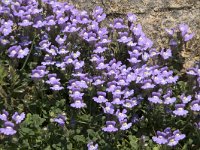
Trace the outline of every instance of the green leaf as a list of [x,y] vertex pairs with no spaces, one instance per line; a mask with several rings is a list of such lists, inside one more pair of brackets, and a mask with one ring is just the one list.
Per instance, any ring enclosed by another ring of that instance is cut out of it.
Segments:
[[70,150],[73,148],[72,145],[72,143],[68,143],[67,145],[67,149]]
[[160,150],[160,148],[158,147],[154,147],[153,150]]
[[31,129],[24,127],[20,129],[22,130],[21,131],[26,134],[31,135],[35,135],[34,131]]
[[72,138],[76,141],[79,142],[84,142],[82,143],[86,142],[86,140],[84,136],[82,135],[76,135]]
[[136,149],[138,149],[138,142],[137,144],[138,140],[135,136],[131,135],[128,136],[128,137],[130,141],[131,148]]

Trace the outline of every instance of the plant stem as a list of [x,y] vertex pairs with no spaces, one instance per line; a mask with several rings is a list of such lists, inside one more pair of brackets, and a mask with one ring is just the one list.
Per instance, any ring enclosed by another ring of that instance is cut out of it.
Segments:
[[26,58],[26,59],[21,69],[19,70],[22,71],[23,70],[27,63],[33,48],[34,42],[35,44],[36,35],[34,35],[34,38],[31,45],[30,51],[27,57]]

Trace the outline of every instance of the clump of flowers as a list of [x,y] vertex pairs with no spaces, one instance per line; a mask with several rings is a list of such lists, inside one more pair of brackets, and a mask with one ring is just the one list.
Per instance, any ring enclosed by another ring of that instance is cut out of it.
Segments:
[[176,130],[172,132],[171,129],[172,128],[167,127],[169,128],[166,128],[163,132],[161,131],[157,131],[157,136],[152,137],[153,141],[157,143],[158,144],[165,144],[169,146],[174,146],[178,144],[180,140],[182,140],[186,137],[184,133],[183,135],[179,130]]
[[12,135],[16,134],[17,131],[16,130],[17,125],[19,125],[25,118],[25,113],[23,112],[20,114],[17,112],[14,113],[11,118],[13,119],[9,120],[9,114],[6,110],[2,110],[2,114],[0,114],[0,120],[4,121],[3,122],[3,128],[0,128],[0,133],[4,134],[5,135]]
[[[105,134],[110,133],[118,133],[127,134],[126,130],[131,130],[139,124],[146,121],[149,123],[152,117],[155,117],[154,111],[160,116],[181,119],[193,114],[193,118],[188,118],[195,123],[199,129],[198,116],[197,114],[200,110],[200,93],[199,89],[200,81],[200,71],[199,67],[189,68],[187,72],[188,77],[192,79],[193,91],[178,91],[179,86],[179,82],[183,77],[170,63],[175,56],[176,49],[185,44],[194,37],[194,33],[191,32],[188,25],[182,24],[170,29],[166,29],[169,39],[169,45],[161,48],[155,48],[152,40],[143,32],[142,25],[138,23],[136,15],[129,12],[125,18],[115,18],[107,25],[105,21],[106,15],[101,7],[97,6],[90,12],[79,10],[68,3],[49,0],[43,0],[39,1],[33,0],[13,0],[15,1],[5,0],[0,3],[0,15],[3,16],[0,20],[0,42],[9,58],[16,62],[21,71],[25,68],[32,69],[29,77],[34,81],[35,86],[41,85],[45,88],[44,92],[48,99],[50,94],[59,99],[64,98],[66,101],[63,105],[67,107],[67,111],[71,113],[70,119],[78,116],[83,113],[89,113],[93,117],[102,116],[99,130]],[[171,146],[176,145],[187,136],[178,130],[172,132],[171,128],[167,128],[162,132],[157,130],[157,135],[152,138],[155,143]],[[20,124],[25,117],[25,113],[20,114],[16,112],[12,117],[12,121],[8,120],[8,112],[4,110],[0,117],[3,122],[3,128],[0,128],[0,133],[7,135],[14,135],[16,132],[16,125]],[[66,116],[60,114],[52,120],[62,127],[66,125]],[[98,145],[91,142],[87,144],[88,150],[94,150],[98,149]],[[29,66],[28,62],[33,60],[35,62]],[[167,124],[167,121],[161,122]]]

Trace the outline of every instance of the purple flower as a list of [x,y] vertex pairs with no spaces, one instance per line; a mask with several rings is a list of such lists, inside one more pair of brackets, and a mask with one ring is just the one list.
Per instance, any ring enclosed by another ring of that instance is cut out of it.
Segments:
[[175,107],[177,109],[173,111],[174,114],[178,116],[185,116],[189,113],[188,112],[187,110],[184,110],[185,104],[176,104]]
[[88,30],[91,31],[89,30],[98,31],[99,29],[99,23],[96,21],[92,21],[90,25],[88,25]]
[[60,25],[66,23],[64,22],[68,21],[69,18],[66,16],[61,15],[63,14],[59,14],[58,16],[57,14],[56,20],[57,18],[57,23]]
[[129,82],[135,81],[136,77],[136,76],[133,72],[129,72],[131,73],[128,73],[126,78],[126,82],[131,83]]
[[53,73],[55,74],[48,74],[48,78],[50,79],[45,82],[51,85],[52,85],[56,82],[59,82],[61,80],[56,78],[57,76],[57,74]]
[[32,70],[31,78],[36,79],[38,79],[43,77],[49,72],[47,71],[46,70],[46,66],[37,66],[36,69]]
[[66,70],[66,66],[65,62],[56,62],[55,66],[56,64],[56,68],[57,67],[61,69],[62,70]]
[[95,46],[96,48],[92,51],[95,53],[102,53],[108,49],[107,47],[103,47],[103,45],[101,44],[96,44]]
[[92,84],[96,86],[98,85],[102,85],[105,81],[102,80],[102,77],[98,76],[97,77],[93,77],[94,82]]
[[123,109],[121,113],[119,109],[118,108],[115,114],[118,118],[119,121],[124,120],[126,117],[127,119],[127,113],[126,115],[127,111],[126,109]]
[[72,56],[67,56],[64,58],[64,62],[67,64],[73,64],[74,60],[73,60]]
[[175,102],[176,100],[176,98],[174,97],[170,97],[170,94],[167,94],[163,96],[164,100],[164,104],[171,104]]
[[174,32],[174,30],[172,29],[167,29],[166,27],[165,31],[166,31],[168,35],[173,36]]
[[157,143],[158,144],[166,144],[168,141],[166,137],[166,133],[158,131],[157,132],[157,136],[154,136],[152,137],[153,141]]
[[128,37],[128,32],[119,32],[119,34],[120,38],[116,41],[118,41],[122,43],[127,43],[131,41],[133,39],[130,37]]
[[186,137],[185,134],[180,134],[182,133],[178,130],[175,130],[173,133],[174,137],[175,135],[175,140],[178,141],[184,139]]
[[99,6],[95,7],[95,9],[93,11],[93,16],[96,21],[99,22],[103,21],[106,17],[106,15],[107,14],[103,13],[103,8],[102,8]]
[[89,32],[88,35],[87,33],[85,37],[83,37],[86,41],[90,43],[95,43],[93,42],[97,41],[97,34],[93,32]]
[[88,86],[85,80],[83,79],[84,80],[76,81],[76,85],[77,84],[79,88],[86,89],[88,88]]
[[93,100],[98,103],[104,103],[108,101],[106,98],[106,93],[104,92],[97,92],[98,96],[99,97],[93,97]]
[[183,38],[185,42],[186,42],[193,38],[195,34],[194,33],[188,34],[189,33],[185,34]]
[[164,59],[166,60],[167,59],[173,56],[172,55],[171,49],[166,49],[166,50],[165,52],[163,48],[160,53],[160,54],[163,58]]
[[8,117],[9,113],[5,110],[2,110],[2,112],[4,113],[0,114],[0,120],[5,121],[9,120],[8,119]]
[[65,34],[62,38],[60,35],[57,35],[55,40],[59,45],[63,45],[67,38],[67,36]]
[[33,27],[35,28],[39,28],[43,27],[46,23],[45,20],[44,22],[41,16],[38,16],[34,18],[34,22]]
[[96,17],[96,21],[99,22],[103,21],[106,17],[106,14],[104,13],[100,14],[99,13]]
[[2,2],[4,5],[8,5],[12,3],[12,0],[2,0]]
[[17,58],[23,58],[28,55],[29,51],[29,49],[27,48],[24,49],[20,48],[20,49],[17,53]]
[[124,103],[123,102],[125,101],[121,100],[121,95],[113,95],[113,99],[111,103],[116,105],[120,105]]
[[115,113],[114,112],[114,107],[110,102],[106,102],[105,105],[107,106],[103,107],[103,109],[104,113],[111,114]]
[[143,86],[140,87],[143,89],[151,89],[155,87],[155,85],[151,83],[153,82],[150,80],[146,80],[144,81],[143,82]]
[[108,36],[109,35],[104,35],[100,37],[101,41],[100,39],[99,44],[105,45],[111,42],[111,41]]
[[185,96],[184,92],[180,97],[181,101],[185,104],[186,104],[191,101],[192,97],[191,95]]
[[103,8],[99,6],[97,6],[93,9],[93,13],[92,13],[94,16],[98,14],[102,14],[103,12]]
[[33,23],[34,22],[30,21],[30,18],[25,16],[22,17],[22,22],[19,22],[18,25],[24,27],[26,27],[32,25]]
[[18,52],[21,48],[21,46],[11,46],[8,50],[9,55],[8,56],[12,58],[13,58],[17,57],[18,53]]
[[35,70],[32,70],[31,78],[34,79],[39,79],[43,77],[43,76],[39,70],[33,69]]
[[93,142],[90,142],[87,144],[88,150],[98,150],[98,144],[95,144],[94,146]]
[[55,91],[59,91],[65,88],[63,87],[62,87],[60,82],[55,80],[51,82],[52,84],[53,85],[49,88]]
[[51,45],[50,49],[46,48],[46,52],[47,52],[53,56],[57,55],[58,48],[56,46],[52,45]]
[[81,54],[78,50],[77,52],[72,52],[71,55],[74,59],[77,59],[80,55]]
[[198,100],[200,100],[200,92],[196,93],[195,94],[195,98]]
[[141,60],[139,60],[137,55],[133,54],[131,54],[130,57],[130,59],[126,59],[132,64],[135,64],[139,62],[141,62]]
[[74,60],[74,65],[75,69],[79,69],[83,67],[84,65],[84,61],[82,61]]
[[77,98],[73,100],[74,102],[69,105],[72,107],[77,108],[81,108],[86,107],[86,105],[83,101],[82,99]]
[[59,114],[57,118],[54,118],[54,122],[56,122],[61,126],[63,127],[65,125],[66,117],[63,115]]
[[174,146],[178,144],[178,140],[175,139],[175,136],[172,136],[168,138],[169,143],[168,141],[167,145],[170,146]]
[[183,36],[187,33],[189,29],[188,25],[184,24],[180,24],[179,27],[180,32],[181,30],[181,35]]
[[50,26],[54,26],[56,24],[56,20],[55,20],[53,15],[46,17],[46,21],[45,25]]
[[143,62],[144,61],[148,61],[148,60],[150,56],[147,52],[144,52],[142,55]]
[[86,11],[82,11],[78,14],[81,14],[76,17],[76,18],[80,24],[88,24],[90,21],[89,17]]
[[107,33],[108,35],[108,32],[107,27],[102,27],[104,28],[100,28],[97,32],[99,37],[104,37]]
[[57,52],[57,53],[63,55],[61,54],[66,54],[70,52],[68,51],[66,46],[60,46],[58,51]]
[[4,134],[5,135],[12,135],[16,134],[16,130],[14,130],[14,124],[12,122],[8,121],[4,122],[4,128],[0,128],[0,133]]
[[173,76],[171,75],[165,80],[169,83],[176,83],[179,77],[177,76]]
[[167,128],[163,131],[165,132],[157,131],[157,136],[155,136],[152,138],[154,142],[156,142],[158,144],[167,144],[169,146],[174,146],[178,144],[179,140],[181,140],[185,138],[185,135],[184,134],[180,134],[182,133],[178,130],[175,130],[172,134],[171,128],[167,127],[169,128]]
[[39,44],[39,45],[41,49],[45,49],[50,48],[48,47],[52,44],[47,40],[42,40]]
[[134,90],[131,90],[127,88],[124,90],[124,98],[127,98],[133,95],[134,94]]
[[101,129],[105,132],[115,132],[119,130],[115,127],[116,123],[115,121],[106,121],[106,127],[104,127]]
[[17,124],[21,123],[24,119],[25,117],[25,113],[23,111],[20,115],[18,112],[15,112],[12,117],[12,118],[16,123]]
[[128,21],[133,22],[135,22],[137,20],[137,16],[136,15],[132,13],[128,13],[127,15]]
[[197,75],[197,71],[196,68],[188,68],[187,70],[187,74],[195,76]]
[[84,94],[85,93],[81,93],[79,88],[73,88],[72,90],[72,94],[70,94],[70,98],[71,97],[74,99],[78,99],[76,98],[81,99],[82,99],[82,98]]
[[123,23],[123,19],[119,18],[115,18],[117,19],[114,19],[114,23],[113,27],[116,29],[122,29],[126,27]]
[[172,39],[170,39],[169,44],[171,46],[176,47],[178,44],[176,40]]
[[0,28],[0,32],[2,32],[4,36],[5,36],[9,35],[12,31],[12,28],[11,27],[7,27],[3,26]]
[[116,87],[117,86],[115,81],[111,82],[108,82],[107,85],[106,91],[109,92],[114,92],[114,91]]
[[137,24],[137,26],[134,26],[132,30],[135,35],[138,36],[142,35],[143,33],[141,24]]
[[132,125],[132,123],[127,123],[127,119],[122,120],[120,122],[120,126],[121,124],[120,130],[125,130],[129,129]]
[[40,63],[43,65],[46,66],[48,65],[51,65],[55,64],[55,61],[53,61],[53,57],[48,54],[46,54],[44,58],[44,61]]
[[111,93],[114,95],[122,95],[124,93],[121,89],[121,86],[116,86],[118,87],[115,87],[114,91]]
[[152,97],[148,97],[148,100],[151,102],[156,104],[157,103],[161,104],[162,103],[164,102],[160,99],[161,95],[159,92],[152,92]]
[[0,36],[0,42],[2,45],[6,45],[11,42],[3,36]]
[[119,77],[118,78],[117,85],[120,86],[125,86],[129,85],[128,81],[127,83],[126,80],[125,76],[121,76]]
[[124,107],[128,108],[132,108],[137,105],[138,105],[138,102],[136,98],[132,98],[130,101],[130,99],[126,99],[123,104]]
[[190,106],[191,110],[196,111],[200,111],[200,100],[195,100],[191,102]]

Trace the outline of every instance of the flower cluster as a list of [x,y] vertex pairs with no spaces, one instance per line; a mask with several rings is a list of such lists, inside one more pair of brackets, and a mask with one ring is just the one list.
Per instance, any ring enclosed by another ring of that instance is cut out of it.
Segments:
[[[16,126],[21,123],[24,119],[25,118],[25,114],[23,111],[20,115],[18,112],[15,112],[12,116],[12,121],[9,120],[9,114],[6,110],[2,110],[2,114],[0,114],[0,121],[1,119],[4,123],[3,124],[3,128],[0,128],[0,133],[4,134],[5,135],[12,135],[16,134],[17,130],[16,132]],[[12,122],[13,120],[14,122],[14,123]]]
[[177,145],[179,141],[184,139],[186,137],[184,133],[183,135],[179,130],[176,130],[172,132],[171,129],[172,128],[167,127],[169,128],[166,128],[163,132],[159,131],[157,131],[157,136],[152,137],[153,141],[157,143],[158,144],[165,144],[169,146],[173,146]]
[[[178,83],[179,77],[173,69],[173,67],[167,66],[167,61],[173,59],[173,46],[177,46],[179,37],[182,43],[187,42],[195,36],[184,23],[174,28],[166,30],[170,38],[169,47],[165,47],[157,49],[153,47],[153,42],[143,31],[141,24],[137,23],[137,19],[136,15],[129,12],[125,18],[115,18],[106,26],[104,22],[106,15],[101,7],[98,6],[90,13],[76,9],[74,6],[66,2],[58,2],[55,0],[41,0],[41,2],[34,0],[24,1],[26,0],[3,0],[0,4],[0,15],[5,17],[0,18],[0,42],[7,51],[8,56],[13,59],[21,59],[25,58],[23,69],[31,55],[38,61],[36,66],[32,69],[31,78],[35,81],[41,81],[53,91],[56,93],[61,92],[65,92],[69,105],[73,109],[80,109],[88,107],[88,103],[97,106],[97,111],[101,111],[106,118],[102,131],[107,132],[112,132],[123,131],[129,129],[137,122],[141,120],[137,115],[136,110],[145,104],[150,110],[154,107],[163,107],[171,110],[162,110],[169,113],[172,117],[181,116],[186,117],[189,111],[200,112],[200,94],[199,90],[200,80],[200,68],[190,68],[187,73],[189,76],[196,77],[196,84],[194,87],[196,93],[193,99],[193,93],[181,93],[178,97],[174,90],[174,86]],[[162,132],[158,131],[157,136],[153,137],[153,141],[159,144],[166,144],[170,146],[174,146],[186,136],[178,130],[172,132],[169,127]],[[12,135],[16,133],[14,122],[7,121],[8,113],[4,110],[0,117],[4,122],[4,128],[1,128],[0,132],[7,135]],[[66,121],[65,115],[59,115],[52,120],[63,127]],[[24,113],[20,114],[16,113],[11,117],[18,125],[25,117]],[[98,144],[94,145],[92,141],[87,145],[89,149],[94,150],[98,149]]]

